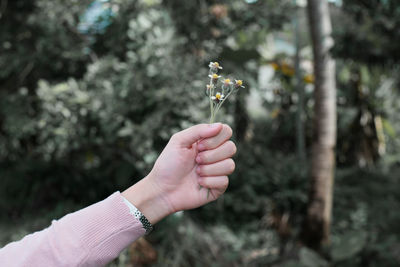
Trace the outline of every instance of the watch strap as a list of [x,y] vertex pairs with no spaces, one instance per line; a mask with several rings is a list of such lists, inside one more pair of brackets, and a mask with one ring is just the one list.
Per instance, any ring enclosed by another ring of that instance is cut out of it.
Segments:
[[148,234],[153,230],[153,226],[152,225],[141,211],[135,207],[132,203],[127,200],[126,198],[122,197],[124,201],[124,202],[128,207],[130,211],[130,215],[131,213],[136,219],[140,221],[145,231],[146,236]]

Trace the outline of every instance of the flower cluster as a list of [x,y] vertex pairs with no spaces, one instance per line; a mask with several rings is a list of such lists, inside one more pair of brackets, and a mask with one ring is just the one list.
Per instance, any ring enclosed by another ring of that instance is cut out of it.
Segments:
[[[223,68],[218,62],[210,62],[209,67],[210,68],[209,73],[210,83],[206,87],[206,94],[209,98],[211,115],[210,116],[210,123],[213,123],[216,115],[222,105],[227,98],[233,93],[237,92],[240,88],[244,88],[242,80],[236,80],[235,79],[233,83],[230,78],[223,79],[217,72]],[[220,87],[218,88],[219,83]]]
[[[210,80],[209,84],[207,84],[205,92],[209,99],[211,116],[210,114],[210,123],[213,123],[218,111],[227,98],[233,93],[237,92],[240,88],[244,88],[242,80],[235,80],[233,82],[228,78],[223,79],[218,73],[219,70],[223,69],[218,62],[210,62],[209,67],[209,76]],[[208,198],[210,193],[210,189],[208,189],[207,198]],[[199,189],[203,188],[199,185]]]

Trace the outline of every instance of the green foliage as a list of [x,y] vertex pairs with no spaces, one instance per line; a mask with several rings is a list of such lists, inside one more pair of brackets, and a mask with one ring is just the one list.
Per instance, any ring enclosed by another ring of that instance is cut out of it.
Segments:
[[336,262],[351,258],[358,254],[365,247],[367,240],[367,236],[366,232],[362,232],[348,232],[341,236],[336,237],[336,238],[332,245],[331,251],[332,259]]
[[[202,99],[206,75],[208,60],[219,52],[216,48],[223,46],[227,37],[235,38],[236,27],[253,27],[266,18],[251,15],[260,13],[260,8],[273,7],[283,9],[288,2],[250,5],[239,1],[231,5],[224,4],[220,6],[206,3],[202,12],[197,12],[197,5],[182,5],[171,2],[165,3],[154,1],[115,1],[106,5],[114,14],[104,18],[111,24],[102,31],[80,31],[80,24],[89,1],[73,2],[36,0],[30,3],[15,1],[7,7],[0,32],[5,43],[0,61],[2,65],[0,84],[0,159],[2,163],[1,194],[5,204],[15,198],[15,207],[4,206],[5,214],[19,214],[34,207],[52,206],[59,199],[65,198],[80,202],[82,193],[88,191],[86,201],[91,202],[104,196],[111,190],[121,189],[144,176],[171,135],[175,132],[194,123],[205,121],[206,103]],[[190,46],[195,43],[201,44],[201,54],[193,55]],[[213,24],[223,33],[220,38],[212,39],[215,32],[209,23]],[[192,34],[185,34],[190,24],[192,33],[202,33],[197,37]],[[11,34],[13,25],[21,25],[17,30],[17,34]],[[270,12],[271,16],[286,18],[280,13]],[[198,18],[191,25],[192,14],[197,14]],[[228,72],[235,69],[234,65],[228,63]],[[218,11],[218,7],[227,9],[227,13]],[[176,11],[187,16],[176,16]],[[278,27],[271,24],[270,28]]]
[[398,209],[400,201],[400,195],[397,189],[399,185],[398,175],[399,173],[399,168],[392,168],[391,170],[385,171],[358,169],[338,170],[334,200],[334,218],[331,254],[334,261],[340,263],[340,266],[350,266],[361,265],[365,262],[369,262],[372,266],[378,266],[382,264],[386,266],[397,266],[393,250],[387,250],[390,246],[392,249],[399,240],[400,233],[398,229],[397,225],[400,220],[400,215],[392,211]]
[[[262,57],[259,48],[272,31],[289,29],[293,12],[292,1],[256,1],[250,4],[245,1],[151,1],[117,0],[107,3],[107,16],[101,17],[109,23],[100,31],[93,28],[82,32],[80,24],[90,1],[37,0],[33,1],[7,1],[6,13],[0,10],[0,206],[2,222],[32,221],[29,226],[1,229],[0,241],[4,243],[46,226],[47,222],[38,222],[29,215],[51,219],[98,200],[117,190],[122,190],[147,174],[157,156],[172,134],[195,123],[207,121],[209,107],[204,98],[208,62],[218,60],[224,67],[224,71],[246,81],[246,90],[258,88],[257,74]],[[296,92],[293,87],[293,73],[275,75],[278,86],[272,101],[265,101],[260,113],[266,115],[257,120],[246,114],[246,98],[254,96],[246,91],[225,107],[222,121],[232,122],[238,147],[237,170],[231,177],[230,186],[223,199],[192,212],[168,218],[151,237],[160,255],[157,265],[246,266],[326,266],[326,261],[336,266],[395,266],[400,233],[398,229],[400,200],[398,189],[400,139],[397,62],[399,57],[396,48],[398,8],[390,1],[344,1],[343,8],[335,8],[336,46],[334,52],[338,59],[338,167],[334,200],[332,246],[325,250],[328,260],[305,248],[298,248],[296,238],[304,215],[307,198],[308,165],[301,164],[295,156]],[[306,91],[305,108],[307,149],[313,140],[311,123],[313,86],[309,84]],[[119,259],[126,262],[127,252]],[[288,55],[281,55],[284,63]]]
[[346,27],[336,27],[335,32],[335,36],[336,42],[334,51],[338,56],[346,58],[352,58],[358,61],[366,63],[382,65],[387,64],[398,64],[400,59],[400,54],[396,45],[399,41],[400,37],[398,30],[400,23],[400,8],[397,0],[369,0],[360,2],[356,0],[344,0],[341,12],[336,18],[335,22],[343,23]]
[[87,49],[87,39],[76,30],[83,7],[87,5],[90,0],[66,2],[62,0],[50,1],[40,0],[30,1],[17,0],[5,2],[2,6],[4,10],[1,17],[0,38],[2,42],[0,49],[0,79],[1,91],[7,90],[9,92],[25,85],[31,90],[35,90],[37,79],[65,79],[72,76],[80,76],[85,68],[85,64],[89,62],[90,56]]
[[[154,162],[157,155],[174,132],[195,122],[204,121],[204,116],[196,112],[202,109],[202,91],[204,84],[200,77],[205,77],[207,69],[199,70],[196,62],[181,52],[183,48],[180,38],[176,35],[169,15],[157,8],[144,8],[138,17],[125,22],[128,26],[126,34],[129,38],[126,44],[126,56],[123,61],[114,56],[105,56],[92,63],[87,65],[87,70],[81,79],[70,78],[60,83],[40,80],[35,95],[29,94],[23,87],[19,93],[2,99],[2,114],[8,114],[2,124],[2,134],[8,139],[1,139],[1,154],[6,167],[12,170],[20,169],[18,173],[8,172],[3,169],[2,184],[17,179],[16,188],[24,184],[30,188],[24,197],[31,200],[26,208],[40,204],[35,196],[46,196],[46,200],[55,200],[63,196],[70,197],[78,201],[83,191],[70,192],[74,188],[89,188],[89,202],[99,198],[109,190],[121,189],[145,175]],[[1,186],[3,199],[11,199],[15,197],[15,191],[9,191],[6,186]],[[21,161],[27,161],[27,171],[19,167]],[[33,181],[34,187],[26,181]],[[44,193],[51,191],[55,195]],[[94,182],[97,186],[91,187]]]

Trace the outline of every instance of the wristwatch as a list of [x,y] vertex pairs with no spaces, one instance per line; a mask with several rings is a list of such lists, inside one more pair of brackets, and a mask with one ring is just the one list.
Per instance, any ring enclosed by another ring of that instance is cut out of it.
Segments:
[[142,223],[144,230],[145,228],[146,233],[145,233],[146,235],[150,233],[153,229],[153,226],[151,224],[143,214],[135,207],[133,208],[135,208],[134,213],[133,213],[136,218]]
[[146,235],[150,233],[153,229],[153,227],[152,225],[140,210],[136,208],[133,204],[123,197],[124,202],[129,208],[131,214],[142,223],[143,228],[145,229],[145,233]]

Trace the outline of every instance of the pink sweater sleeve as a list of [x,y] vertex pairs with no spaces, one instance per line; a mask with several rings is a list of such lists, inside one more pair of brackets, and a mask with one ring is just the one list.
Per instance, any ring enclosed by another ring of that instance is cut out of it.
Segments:
[[49,227],[41,231],[25,236],[22,240],[8,244],[4,248],[0,249],[0,266],[15,267],[30,266],[28,267],[43,266],[66,266],[70,267],[79,266],[103,266],[118,256],[120,252],[135,240],[144,235],[145,231],[140,221],[129,213],[129,209],[124,202],[120,193],[116,192],[104,200],[76,212],[69,214],[58,220],[54,220]]

